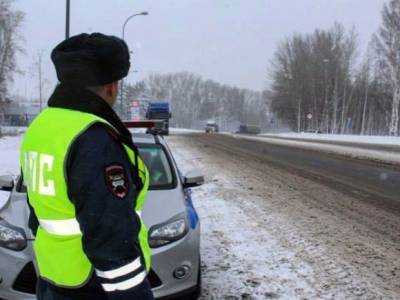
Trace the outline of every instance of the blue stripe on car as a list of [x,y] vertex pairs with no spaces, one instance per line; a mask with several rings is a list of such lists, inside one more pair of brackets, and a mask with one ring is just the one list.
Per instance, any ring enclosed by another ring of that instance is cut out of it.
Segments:
[[191,196],[191,191],[187,191],[186,196],[186,205],[188,217],[190,225],[191,228],[194,229],[196,228],[198,221],[198,215],[193,205],[192,199]]

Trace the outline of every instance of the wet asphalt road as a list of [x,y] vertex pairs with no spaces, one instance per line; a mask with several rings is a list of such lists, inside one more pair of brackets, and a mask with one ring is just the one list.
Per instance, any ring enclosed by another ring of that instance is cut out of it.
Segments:
[[242,139],[237,136],[231,136],[215,134],[194,134],[193,136],[206,145],[208,144],[223,149],[224,151],[239,152],[268,162],[287,169],[291,172],[299,172],[306,176],[311,176],[318,180],[324,181],[329,184],[334,185],[341,189],[346,188],[354,192],[360,191],[386,198],[393,200],[400,200],[400,166],[388,165],[372,161],[360,160],[316,151],[296,149],[296,148],[270,144],[265,142]]

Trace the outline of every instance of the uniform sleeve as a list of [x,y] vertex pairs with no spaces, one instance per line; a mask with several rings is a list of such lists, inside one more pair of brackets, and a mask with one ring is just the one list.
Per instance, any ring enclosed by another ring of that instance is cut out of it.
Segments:
[[133,171],[122,145],[117,141],[101,126],[93,126],[78,138],[72,146],[67,163],[67,176],[68,194],[76,209],[76,216],[83,234],[82,242],[85,253],[95,268],[95,273],[109,299],[153,299],[151,289],[146,277],[145,267],[138,240],[138,236],[140,228],[140,220],[134,209],[136,204],[137,192],[133,183],[135,179]]
[[37,217],[35,213],[33,208],[29,202],[28,198],[28,194],[27,197],[27,203],[29,208],[29,212],[28,225],[32,232],[34,236],[36,236],[38,227],[39,227],[39,222]]

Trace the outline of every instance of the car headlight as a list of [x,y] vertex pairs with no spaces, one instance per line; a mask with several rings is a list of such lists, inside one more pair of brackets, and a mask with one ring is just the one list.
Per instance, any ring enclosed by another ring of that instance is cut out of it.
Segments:
[[0,247],[6,248],[8,249],[17,251],[21,251],[26,248],[27,244],[27,240],[23,229],[14,226],[10,224],[3,219],[0,218]]
[[149,231],[149,243],[150,247],[155,248],[171,243],[180,239],[187,234],[188,230],[188,224],[186,216],[183,212],[182,214],[177,215],[164,223],[152,226]]

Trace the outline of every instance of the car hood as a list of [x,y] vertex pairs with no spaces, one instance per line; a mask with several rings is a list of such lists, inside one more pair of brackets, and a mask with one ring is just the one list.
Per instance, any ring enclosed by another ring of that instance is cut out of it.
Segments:
[[146,200],[142,209],[142,217],[144,221],[148,228],[158,224],[163,223],[180,213],[185,212],[185,203],[183,191],[177,188],[170,190],[152,190],[148,192],[148,196]]
[[11,193],[7,191],[0,191],[0,212],[4,207],[5,209],[5,207],[8,203],[9,202]]
[[21,193],[14,192],[9,194],[7,200],[2,206],[0,202],[0,217],[4,219],[9,223],[14,226],[20,227],[20,228],[24,229],[27,237],[29,239],[33,238],[31,231],[28,226],[29,217],[30,211],[29,213],[29,208],[26,201],[26,193]]

